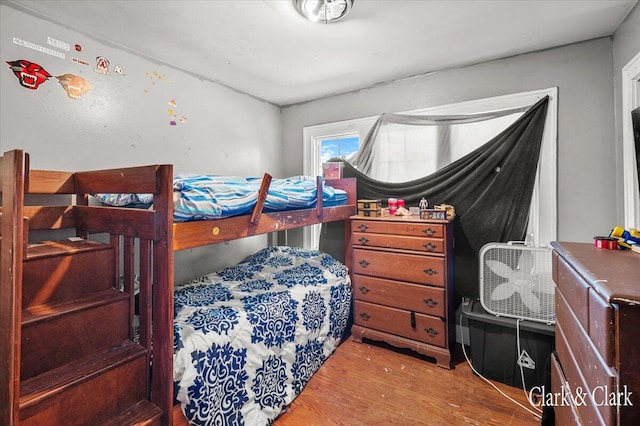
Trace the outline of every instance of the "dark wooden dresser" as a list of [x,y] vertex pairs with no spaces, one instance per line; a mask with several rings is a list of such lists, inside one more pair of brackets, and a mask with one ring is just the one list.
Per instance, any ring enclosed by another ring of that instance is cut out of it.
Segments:
[[556,396],[554,400],[548,400],[554,408],[556,425],[580,424],[589,425],[640,425],[640,255],[630,251],[598,249],[593,244],[579,243],[553,242],[553,277],[557,286],[556,297],[556,345],[557,357],[551,357],[551,395]]
[[352,338],[360,343],[363,338],[386,342],[397,347],[408,348],[425,355],[435,358],[438,366],[449,369],[451,365],[450,342],[453,338],[454,329],[453,306],[453,229],[451,220],[422,220],[414,216],[400,217],[366,218],[354,215],[351,219],[352,271],[352,281],[354,296],[354,325],[352,329]]

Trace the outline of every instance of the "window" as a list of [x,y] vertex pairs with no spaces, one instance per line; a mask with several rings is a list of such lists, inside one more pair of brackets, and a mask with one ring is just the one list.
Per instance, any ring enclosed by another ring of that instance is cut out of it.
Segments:
[[[340,134],[323,134],[323,130],[328,131],[330,128],[323,128],[315,136],[310,136],[312,145],[312,149],[305,151],[305,160],[304,175],[317,176],[322,175],[322,164],[333,158],[347,158],[358,150],[360,139],[359,133],[353,131]],[[309,248],[318,249],[319,243],[321,225],[312,225],[304,228],[303,239],[303,244],[305,248]],[[307,154],[311,157],[307,160]],[[309,131],[306,127],[304,132]]]
[[[402,112],[402,114],[435,115],[477,114],[483,112],[503,110],[532,105],[545,96],[549,96],[549,101],[539,163],[531,206],[527,241],[537,246],[544,246],[557,238],[557,170],[556,150],[557,132],[557,88],[552,88],[477,100],[417,110]],[[321,141],[351,135],[366,135],[376,121],[377,116],[307,127],[303,131],[304,145],[303,149],[305,174],[318,175],[321,170],[321,156],[320,151]],[[465,146],[452,147],[448,155],[452,161],[480,144],[489,140],[491,136],[486,136],[485,129],[476,131],[485,134],[483,142],[478,139],[465,141]],[[305,247],[317,247],[318,240],[305,232]],[[518,117],[510,114],[504,117],[504,122],[499,124],[503,129]],[[424,161],[435,161],[428,156],[422,155]],[[407,181],[407,175],[393,181]],[[388,149],[405,149],[405,147],[389,146]],[[436,169],[440,167],[437,160],[431,167]]]
[[364,137],[375,122],[376,117],[368,117],[370,118],[357,119],[338,122],[305,127],[303,130],[303,156],[304,160],[303,169],[304,174],[310,176],[317,176],[322,175],[322,163],[327,160],[325,156],[323,160],[322,145],[322,141],[327,141],[327,145],[333,140],[341,140],[344,144],[344,150],[341,146],[339,153],[351,152],[352,142],[357,138],[358,143]]
[[[433,125],[414,125],[388,122],[378,128],[372,168],[369,176],[380,181],[396,183],[406,182],[427,176],[458,160],[481,146],[505,129],[523,115],[523,111],[502,116],[488,118],[484,121]],[[416,116],[429,114],[411,114]]]
[[357,151],[359,147],[359,143],[360,139],[359,135],[348,135],[348,136],[321,138],[319,138],[320,150],[320,156],[321,164],[328,161],[333,158],[339,158],[343,159],[347,158]]

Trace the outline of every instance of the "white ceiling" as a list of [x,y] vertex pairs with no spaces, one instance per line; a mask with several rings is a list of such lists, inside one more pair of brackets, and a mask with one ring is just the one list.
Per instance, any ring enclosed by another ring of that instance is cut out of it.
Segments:
[[279,105],[289,105],[413,76],[611,35],[638,0],[411,0],[355,0],[351,13],[341,21],[331,24],[315,24],[305,21],[295,10],[291,0],[171,0],[157,1],[133,0],[118,1],[92,0],[17,0],[8,2],[99,40],[115,44],[142,55]]

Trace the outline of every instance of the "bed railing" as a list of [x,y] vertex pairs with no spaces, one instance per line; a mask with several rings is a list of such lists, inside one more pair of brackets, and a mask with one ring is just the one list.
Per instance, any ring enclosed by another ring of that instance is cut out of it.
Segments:
[[[139,311],[139,344],[148,349],[148,366],[153,361],[153,374],[149,378],[150,399],[164,411],[164,424],[170,423],[171,408],[173,404],[172,386],[173,308],[173,256],[170,226],[172,219],[171,195],[173,170],[171,164],[74,173],[57,171],[29,170],[29,155],[19,150],[4,153],[1,159],[2,214],[0,312],[0,359],[7,362],[0,370],[0,423],[12,425],[18,422],[20,390],[20,362],[22,293],[22,271],[30,233],[43,231],[54,236],[73,234],[84,239],[108,240],[114,250],[113,276],[119,277],[124,291],[130,295],[130,339],[134,338],[134,307]],[[142,210],[88,205],[89,194],[100,192],[137,192],[154,194],[154,210]],[[134,286],[139,277],[139,298],[136,306]],[[38,205],[24,205],[32,197]],[[59,206],[61,196],[69,202]],[[55,195],[51,204],[46,200]]]
[[[76,190],[83,194],[83,206],[76,209],[82,231],[97,231],[104,228],[123,236],[125,256],[124,269],[125,283],[133,283],[133,257],[134,238],[140,239],[140,290],[139,294],[140,324],[140,343],[153,345],[153,373],[151,379],[151,400],[163,410],[165,424],[169,424],[173,402],[173,289],[174,265],[170,225],[173,220],[172,191],[173,169],[171,165],[161,165],[75,173]],[[86,206],[87,193],[153,193],[153,211],[122,208]]]
[[22,283],[22,264],[24,256],[25,232],[24,234],[25,223],[22,217],[22,207],[24,203],[25,170],[28,166],[26,157],[20,152],[7,152],[0,158],[0,169],[2,196],[2,216],[0,244],[0,358],[3,364],[0,368],[0,424],[12,425],[17,423],[19,410],[20,378],[21,301],[22,299],[21,286],[15,283]]
[[[173,250],[178,251],[203,246],[276,231],[281,231],[321,223],[343,220],[356,213],[356,178],[351,178],[332,180],[323,180],[318,177],[318,193],[322,193],[322,185],[329,185],[335,188],[347,191],[348,195],[347,205],[324,208],[321,201],[312,208],[297,210],[293,213],[289,211],[262,213],[263,202],[256,205],[251,215],[237,216],[210,221],[173,222]],[[268,179],[263,179],[263,184],[260,192],[265,194],[269,187],[264,185],[265,181],[270,181],[270,175]]]
[[[29,169],[29,155],[20,150],[6,152],[0,161],[0,186],[2,190],[1,264],[0,309],[0,360],[6,360],[4,368],[0,368],[0,424],[17,424],[20,398],[21,293],[22,271],[30,234],[40,231],[66,234],[70,232],[83,239],[106,239],[114,249],[113,276],[120,277],[124,291],[130,295],[131,334],[133,338],[133,310],[138,307],[140,321],[139,344],[148,349],[148,365],[153,364],[153,372],[149,378],[150,400],[163,410],[163,424],[170,424],[173,404],[173,323],[174,251],[323,222],[343,220],[355,213],[356,195],[356,179],[318,180],[318,193],[321,194],[323,183],[348,192],[349,198],[346,206],[324,208],[321,200],[315,207],[299,211],[266,213],[262,211],[271,178],[266,174],[260,192],[258,204],[251,215],[234,217],[220,220],[173,223],[173,169],[171,165],[156,165],[95,171],[70,172]],[[149,193],[154,195],[153,208],[148,210],[90,205],[89,195],[96,193]],[[134,300],[135,277],[139,277],[139,299]],[[56,198],[51,202],[40,202],[49,197]]]

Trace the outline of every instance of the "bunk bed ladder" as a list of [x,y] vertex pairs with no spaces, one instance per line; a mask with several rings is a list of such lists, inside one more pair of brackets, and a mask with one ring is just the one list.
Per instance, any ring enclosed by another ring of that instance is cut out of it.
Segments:
[[[88,172],[77,173],[29,171],[29,156],[18,149],[1,156],[2,213],[0,311],[0,357],[4,364],[0,369],[0,425],[50,424],[105,425],[159,425],[166,421],[166,412],[151,400],[152,327],[151,294],[154,245],[160,227],[151,219],[149,229],[120,229],[116,223],[128,223],[109,219],[116,213],[87,205],[87,191],[95,189],[84,182],[96,182],[105,187],[107,183]],[[24,206],[29,194],[45,194],[70,200],[68,205]],[[29,232],[35,230],[56,236],[53,241],[39,240],[27,244]],[[150,211],[124,211],[124,215],[155,214]],[[141,283],[137,299],[134,291],[138,278]],[[134,325],[139,317],[140,333]]]

